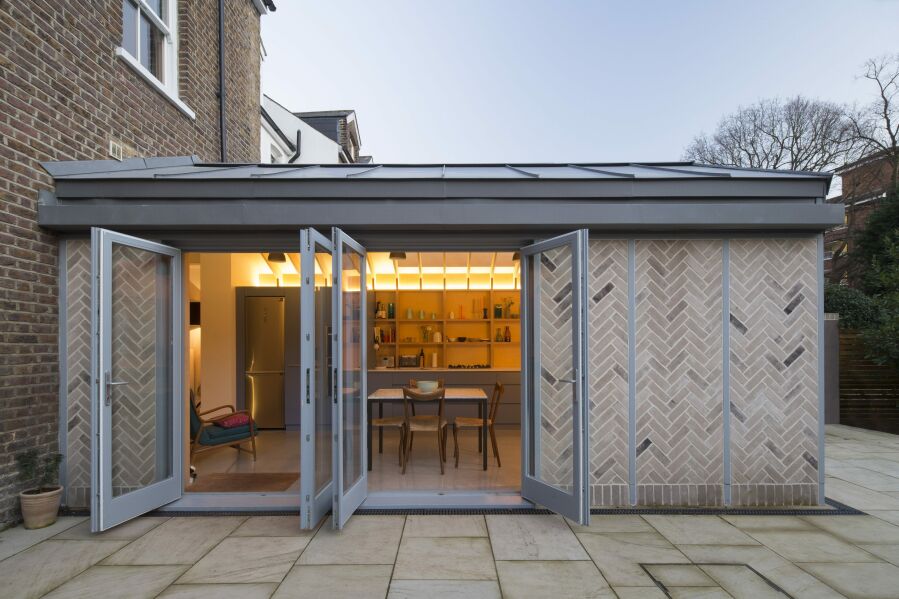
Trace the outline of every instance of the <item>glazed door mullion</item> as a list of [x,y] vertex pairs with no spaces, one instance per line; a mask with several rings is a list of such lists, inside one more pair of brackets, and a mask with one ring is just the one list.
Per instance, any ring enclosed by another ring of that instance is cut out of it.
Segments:
[[100,532],[179,498],[182,486],[181,440],[182,404],[175,399],[181,397],[181,266],[179,249],[102,229],[94,228],[91,233],[92,266],[91,441],[92,462],[91,481],[91,530]]
[[311,228],[300,232],[301,251],[300,330],[301,348],[301,450],[300,454],[301,524],[302,529],[312,529],[332,508],[333,481],[332,474],[332,369],[329,359],[331,353],[331,305],[330,272],[316,276],[316,265],[323,271],[320,261],[333,261],[333,247],[330,239]]
[[521,249],[523,302],[522,351],[523,374],[522,431],[522,496],[580,523],[589,523],[589,510],[587,408],[586,300],[587,278],[587,230],[581,230],[531,245]]

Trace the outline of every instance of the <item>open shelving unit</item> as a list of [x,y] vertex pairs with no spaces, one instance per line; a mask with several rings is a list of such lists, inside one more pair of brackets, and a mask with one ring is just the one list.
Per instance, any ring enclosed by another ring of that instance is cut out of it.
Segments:
[[[370,368],[381,367],[383,357],[394,357],[394,367],[398,367],[401,355],[418,355],[424,349],[426,369],[446,369],[456,365],[481,365],[487,368],[520,369],[520,344],[521,336],[520,319],[516,317],[520,312],[520,289],[389,289],[370,290],[371,314],[375,314],[379,303],[385,307],[392,302],[395,307],[395,318],[370,318],[369,337],[371,361]],[[384,338],[393,340],[380,342],[377,351],[373,347],[377,328],[388,332]],[[508,326],[512,341],[496,341],[497,328],[504,334]],[[502,308],[502,317],[495,316],[495,307],[498,303]],[[440,342],[433,342],[434,334],[440,332]],[[466,341],[449,341],[465,337]],[[437,355],[435,364],[433,354]]]

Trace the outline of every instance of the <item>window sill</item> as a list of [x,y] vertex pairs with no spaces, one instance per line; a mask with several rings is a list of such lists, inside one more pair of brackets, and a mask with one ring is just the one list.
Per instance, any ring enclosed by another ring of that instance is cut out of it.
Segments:
[[117,47],[115,51],[116,56],[122,60],[157,91],[173,104],[177,109],[192,120],[196,119],[195,112],[176,96],[170,89],[165,86],[154,76],[135,58],[126,50],[121,47]]

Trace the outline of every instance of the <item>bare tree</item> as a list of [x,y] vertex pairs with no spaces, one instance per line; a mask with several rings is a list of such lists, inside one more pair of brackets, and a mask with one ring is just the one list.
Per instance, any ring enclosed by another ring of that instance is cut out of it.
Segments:
[[876,90],[876,99],[864,107],[849,114],[853,133],[865,156],[884,157],[891,167],[890,189],[895,190],[899,185],[899,54],[866,60],[862,77],[874,83]]
[[[860,160],[852,165],[851,175],[843,174],[842,195],[835,200],[850,206],[873,195],[896,190],[899,185],[899,54],[870,59],[865,62],[861,77],[874,84],[875,95],[871,102],[848,113]],[[847,219],[844,243],[836,243],[829,249],[832,253],[829,279],[835,283],[848,279],[851,284],[858,281],[868,266],[851,257],[854,241],[867,224],[867,217]]]
[[846,108],[838,104],[797,96],[786,101],[779,99],[767,99],[747,107],[741,107],[734,113],[723,117],[713,135],[703,134],[693,139],[684,154],[685,159],[711,164],[741,167],[819,171],[832,169],[857,156],[860,143],[856,130]]

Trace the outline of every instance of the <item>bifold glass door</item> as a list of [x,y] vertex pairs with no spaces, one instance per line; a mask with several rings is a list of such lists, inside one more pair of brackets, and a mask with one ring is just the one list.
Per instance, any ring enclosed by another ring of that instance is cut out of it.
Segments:
[[334,493],[333,512],[334,526],[340,530],[367,496],[366,440],[367,380],[366,351],[367,340],[366,303],[368,275],[364,248],[337,227],[332,230],[333,260],[332,267],[333,275],[332,326],[335,333],[332,352],[335,357],[334,376],[336,390],[332,416],[335,425],[334,446]]
[[332,508],[333,495],[332,480],[333,460],[332,404],[333,382],[332,320],[332,264],[333,248],[331,240],[311,228],[301,231],[301,299],[300,303],[301,343],[301,466],[300,470],[301,502],[301,525],[303,529],[313,529]]
[[100,532],[179,498],[182,487],[181,436],[182,411],[181,344],[181,257],[178,249],[95,227],[91,233],[92,266],[91,413],[92,422],[91,531]]
[[589,523],[588,436],[586,295],[587,291],[587,230],[581,230],[537,243],[521,249],[522,295],[522,497],[583,524]]
[[301,519],[303,528],[313,528],[331,509],[335,528],[341,528],[367,496],[367,471],[365,467],[366,427],[366,296],[368,276],[365,249],[336,227],[330,240],[311,228],[301,233],[301,366],[303,374],[303,392],[301,414]]

